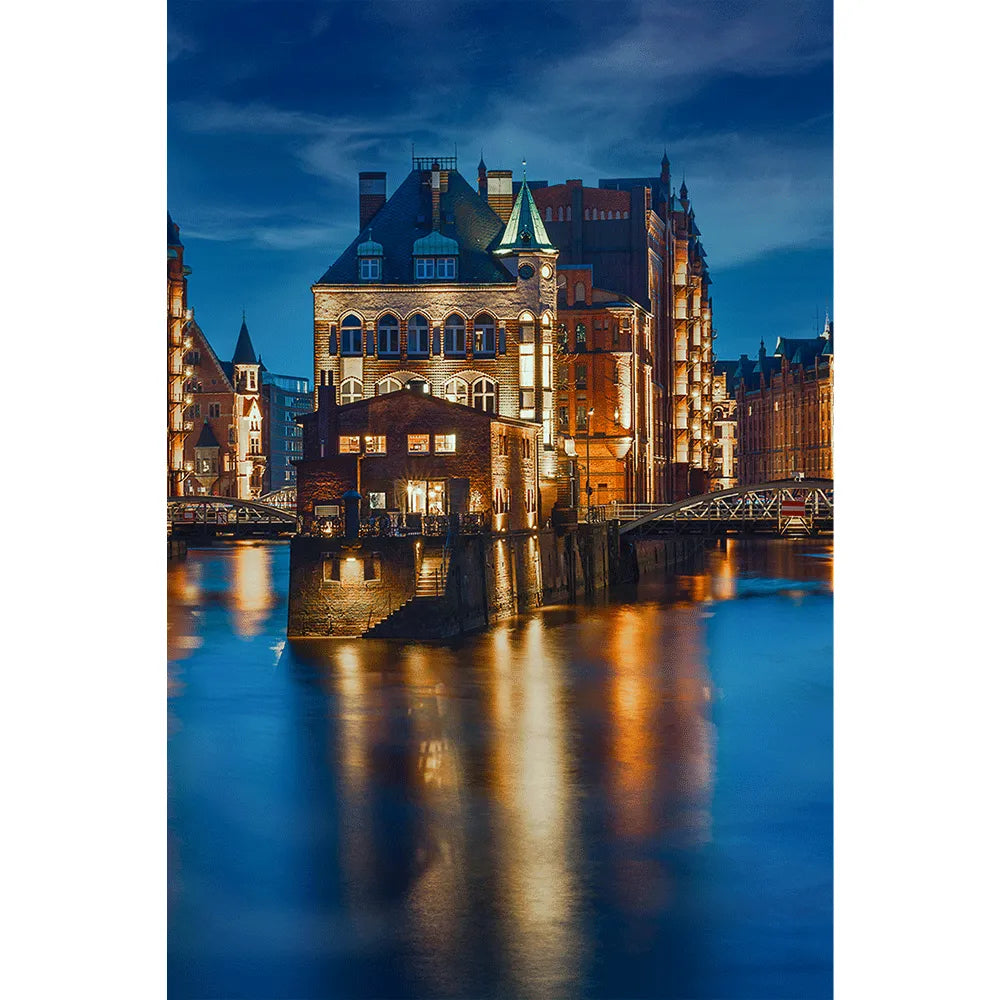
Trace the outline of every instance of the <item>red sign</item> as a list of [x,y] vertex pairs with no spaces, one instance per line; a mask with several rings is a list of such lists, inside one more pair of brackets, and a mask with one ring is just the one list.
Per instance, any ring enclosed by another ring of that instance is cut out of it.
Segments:
[[806,513],[806,502],[803,500],[782,499],[781,504],[781,515],[784,517],[805,517]]

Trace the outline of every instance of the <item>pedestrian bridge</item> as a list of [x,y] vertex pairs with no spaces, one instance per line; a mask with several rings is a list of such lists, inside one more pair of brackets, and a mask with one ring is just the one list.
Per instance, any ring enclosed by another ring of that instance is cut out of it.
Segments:
[[209,537],[220,536],[243,537],[272,537],[295,533],[297,520],[294,512],[256,501],[221,496],[182,496],[167,498],[167,520],[168,534],[177,537]]
[[667,505],[645,504],[614,504],[607,506],[607,519],[618,521],[620,534],[635,532],[700,532],[721,533],[730,531],[804,535],[833,530],[833,480],[821,479],[784,480],[724,490],[689,498]]

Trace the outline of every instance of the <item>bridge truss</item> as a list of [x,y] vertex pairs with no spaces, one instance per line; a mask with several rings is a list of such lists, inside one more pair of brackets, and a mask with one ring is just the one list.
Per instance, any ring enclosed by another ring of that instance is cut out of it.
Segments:
[[785,480],[720,491],[686,499],[669,505],[613,504],[608,511],[609,518],[619,521],[620,535],[638,530],[678,532],[683,531],[753,531],[782,534],[812,534],[833,529],[833,480]]
[[228,497],[206,496],[167,497],[167,518],[168,534],[179,537],[229,535],[235,537],[272,537],[294,533],[298,527],[295,513],[261,502]]

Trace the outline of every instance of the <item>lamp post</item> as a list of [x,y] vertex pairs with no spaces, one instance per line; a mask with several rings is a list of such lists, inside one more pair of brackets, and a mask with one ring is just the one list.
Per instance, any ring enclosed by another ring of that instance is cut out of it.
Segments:
[[590,442],[591,418],[594,412],[594,408],[592,407],[587,410],[587,423],[586,428],[587,432],[586,447],[586,461],[587,465],[586,478],[586,485],[585,489],[587,497],[587,519],[589,524],[591,517],[591,499],[592,489],[590,481]]

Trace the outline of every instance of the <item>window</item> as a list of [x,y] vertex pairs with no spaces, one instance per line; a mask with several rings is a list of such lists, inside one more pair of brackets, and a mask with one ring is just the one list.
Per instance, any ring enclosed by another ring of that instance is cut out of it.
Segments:
[[351,435],[349,436],[339,436],[339,453],[344,454],[352,453],[356,454],[361,452],[361,440],[359,435]]
[[434,278],[435,272],[435,263],[434,258],[415,258],[415,278],[418,280],[429,280]]
[[574,289],[574,302],[585,302],[585,286],[583,282],[576,282]]
[[199,419],[201,416],[201,408],[200,403],[196,403],[191,406],[190,410],[190,414],[192,419]]
[[590,221],[590,209],[586,208],[584,210],[584,220]]
[[526,322],[522,321],[519,328],[519,342],[523,344],[530,344],[534,342],[535,336],[535,328],[533,320]]
[[488,412],[496,412],[496,387],[494,383],[489,380],[481,377],[472,384],[472,396],[473,406],[478,409]]
[[535,400],[535,393],[533,389],[520,389],[520,415],[521,419],[532,419],[534,414]]
[[184,361],[189,364],[196,364],[200,363],[200,350],[196,349],[192,349],[187,354]]
[[542,385],[543,389],[551,389],[553,384],[553,371],[552,348],[552,344],[542,344]]
[[587,364],[577,364],[575,368],[575,380],[576,388],[581,389],[587,389]]
[[494,354],[496,350],[496,333],[494,320],[486,314],[482,314],[476,318],[474,325],[474,354]]
[[[353,315],[346,317],[341,325],[341,354],[348,356],[362,355],[362,325],[360,319]],[[331,334],[331,354],[335,344],[333,331]]]
[[533,344],[519,344],[519,386],[525,387],[534,385],[534,373],[535,361]]
[[221,416],[221,403],[210,403],[208,407],[208,414],[210,418],[216,418]]
[[386,437],[383,435],[367,435],[365,438],[365,452],[371,454],[386,454]]
[[578,400],[575,412],[575,425],[577,430],[586,430],[587,426],[587,414],[586,403]]
[[381,258],[377,257],[371,257],[367,258],[360,258],[360,280],[378,280],[381,276]]
[[399,331],[399,322],[393,315],[382,316],[378,323],[378,354],[383,355],[398,355],[400,350]]
[[454,279],[456,275],[456,259],[452,257],[438,258],[436,271],[438,279]]
[[568,406],[559,406],[559,429],[564,431],[569,429]]
[[234,445],[236,442],[236,431],[234,426],[230,426],[229,431],[229,444]]
[[403,385],[400,380],[392,377],[386,377],[379,381],[376,386],[376,395],[381,395],[401,390]]
[[361,382],[355,379],[348,379],[341,384],[340,401],[342,405],[352,403],[363,398],[363,388]]
[[561,205],[558,209],[558,221],[564,221],[564,209]]
[[459,378],[453,378],[446,383],[444,387],[444,396],[448,401],[465,405],[468,405],[469,400],[468,396],[469,386],[465,381]]
[[370,509],[385,509],[386,505],[386,494],[383,492],[370,492],[368,500]]
[[407,345],[408,353],[412,355],[421,355],[425,356],[429,354],[428,321],[424,316],[417,314],[408,319],[408,334]]
[[575,330],[575,349],[577,352],[586,350],[586,328],[584,323],[577,323]]
[[446,319],[444,330],[444,354],[464,355],[466,350],[466,326],[464,318],[454,313]]
[[430,452],[430,434],[410,434],[408,437],[408,453],[413,454],[426,454]]
[[453,433],[449,434],[436,434],[434,437],[434,450],[438,453],[455,453],[456,449],[456,435]]

